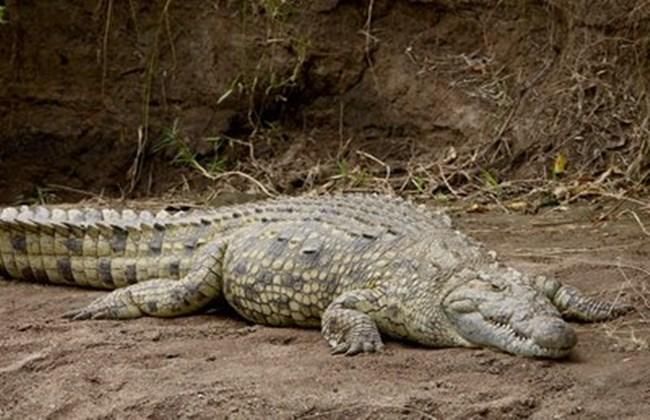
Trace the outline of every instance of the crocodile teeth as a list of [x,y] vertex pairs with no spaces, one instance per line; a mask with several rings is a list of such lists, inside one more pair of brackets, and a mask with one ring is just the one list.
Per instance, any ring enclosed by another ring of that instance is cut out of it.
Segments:
[[514,339],[522,342],[527,341],[531,341],[530,338],[523,336],[515,331],[512,327],[507,324],[496,321],[490,321],[495,327],[503,332],[503,333],[507,334],[509,338]]
[[555,357],[564,355],[568,349],[555,349],[542,346],[535,342],[531,339],[516,332],[513,328],[506,324],[491,320],[489,321],[499,332],[506,334],[506,340],[510,341],[511,345],[528,349],[528,352],[532,353],[538,356]]

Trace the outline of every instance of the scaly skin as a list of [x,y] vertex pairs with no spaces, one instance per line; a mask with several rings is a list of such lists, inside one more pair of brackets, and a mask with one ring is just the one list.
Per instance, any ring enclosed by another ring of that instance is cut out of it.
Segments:
[[60,210],[43,208],[7,208],[0,213],[0,276],[116,290],[80,309],[64,314],[71,319],[124,319],[145,316],[173,317],[195,312],[221,296],[241,315],[256,323],[279,326],[320,327],[334,353],[374,352],[383,348],[381,334],[433,347],[456,346],[487,346],[522,356],[563,358],[576,344],[576,335],[562,317],[591,321],[607,320],[627,312],[629,306],[597,302],[552,279],[528,276],[501,264],[492,252],[453,228],[447,216],[430,212],[398,199],[378,196],[346,195],[341,196],[284,198],[256,203],[176,214],[104,210]]

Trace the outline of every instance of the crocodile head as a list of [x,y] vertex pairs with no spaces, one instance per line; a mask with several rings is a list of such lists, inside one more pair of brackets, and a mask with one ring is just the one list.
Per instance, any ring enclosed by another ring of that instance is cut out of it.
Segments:
[[570,325],[563,320],[559,311],[545,294],[533,287],[532,283],[522,274],[512,269],[500,268],[483,272],[465,270],[456,277],[455,285],[442,301],[443,311],[449,323],[449,333],[458,335],[457,341],[469,346],[483,346],[522,356],[535,357],[560,358],[566,356],[576,344],[576,336]]

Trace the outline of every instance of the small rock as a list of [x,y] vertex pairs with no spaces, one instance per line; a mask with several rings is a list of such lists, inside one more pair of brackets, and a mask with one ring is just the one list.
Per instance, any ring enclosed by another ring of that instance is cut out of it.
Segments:
[[579,406],[575,406],[570,410],[570,414],[573,415],[575,415],[581,413],[583,411],[583,407]]

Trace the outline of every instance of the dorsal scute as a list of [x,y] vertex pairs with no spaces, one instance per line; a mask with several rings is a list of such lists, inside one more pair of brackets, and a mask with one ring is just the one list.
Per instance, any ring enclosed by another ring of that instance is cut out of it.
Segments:
[[85,222],[89,225],[97,222],[103,220],[103,215],[101,211],[97,209],[91,208],[84,209]]
[[139,219],[141,223],[144,223],[153,221],[154,217],[152,213],[151,212],[147,210],[144,210],[139,213]]
[[81,226],[83,225],[85,221],[84,212],[78,209],[69,209],[67,212],[67,219],[69,223],[74,225],[77,226]]
[[21,210],[17,216],[15,221],[28,221],[32,219],[33,219],[34,213],[32,209],[28,207],[22,208],[25,206],[21,206]]
[[67,216],[67,212],[65,210],[58,208],[54,208],[51,213],[51,220],[57,222],[67,221],[68,220]]
[[17,216],[19,213],[18,209],[14,207],[6,207],[8,208],[4,208],[0,214],[0,220],[7,222],[13,221]]
[[50,211],[47,207],[43,206],[38,206],[34,208],[34,219],[39,222],[45,222],[49,220],[50,216]]
[[124,209],[122,212],[121,217],[122,215],[121,219],[124,221],[134,221],[138,219],[138,214],[134,211],[130,209]]
[[121,216],[119,212],[113,209],[102,209],[101,212],[103,217],[103,221],[106,222],[111,223],[121,219],[120,215]]
[[155,215],[155,219],[159,220],[157,221],[162,221],[168,219],[170,216],[169,212],[168,212],[165,210],[161,210]]
[[51,236],[57,235],[82,238],[85,234],[94,239],[100,236],[111,237],[118,232],[127,232],[135,237],[141,231],[165,230],[173,226],[199,226],[203,224],[212,224],[217,211],[177,211],[171,212],[163,210],[159,211],[155,214],[148,210],[137,210],[129,209],[117,210],[108,208],[104,209],[90,207],[68,208],[63,207],[25,206],[0,208],[0,229],[6,232],[43,234]]

